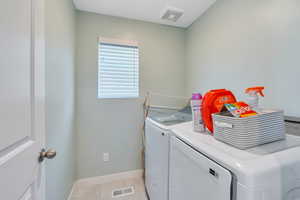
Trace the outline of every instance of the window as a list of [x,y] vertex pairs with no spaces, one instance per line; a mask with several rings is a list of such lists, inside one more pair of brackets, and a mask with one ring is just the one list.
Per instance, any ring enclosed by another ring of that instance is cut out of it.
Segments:
[[98,98],[135,98],[139,96],[139,51],[137,43],[133,42],[120,41],[111,39],[99,38],[98,67]]

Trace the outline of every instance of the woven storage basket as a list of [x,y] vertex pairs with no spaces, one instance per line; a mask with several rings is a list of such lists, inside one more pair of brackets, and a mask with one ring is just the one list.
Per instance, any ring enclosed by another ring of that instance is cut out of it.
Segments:
[[285,139],[285,125],[284,120],[283,111],[265,110],[260,114],[244,118],[240,118],[225,116],[218,114],[213,114],[214,133],[214,137],[218,140],[222,141],[235,147],[241,149],[246,149],[260,145],[280,140]]

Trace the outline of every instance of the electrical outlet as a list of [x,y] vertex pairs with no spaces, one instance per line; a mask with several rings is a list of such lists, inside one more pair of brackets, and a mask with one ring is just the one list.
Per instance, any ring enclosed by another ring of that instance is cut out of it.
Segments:
[[103,153],[103,161],[105,162],[109,162],[110,158],[110,157],[109,153]]

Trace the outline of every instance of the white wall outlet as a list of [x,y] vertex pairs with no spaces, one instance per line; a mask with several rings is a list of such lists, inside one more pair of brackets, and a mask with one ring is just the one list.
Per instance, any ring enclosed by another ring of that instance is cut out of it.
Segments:
[[103,153],[103,161],[105,162],[109,162],[110,158],[110,157],[109,153]]

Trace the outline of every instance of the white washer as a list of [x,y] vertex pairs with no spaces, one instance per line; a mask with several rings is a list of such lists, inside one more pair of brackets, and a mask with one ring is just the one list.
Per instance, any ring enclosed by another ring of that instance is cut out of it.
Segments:
[[300,200],[300,136],[288,135],[286,140],[272,143],[264,145],[247,150],[240,150],[223,143],[216,140],[211,135],[197,133],[192,130],[192,123],[183,123],[172,127],[171,129],[174,135],[171,139],[170,146],[170,165],[169,200],[181,200],[185,199],[194,200],[204,199],[211,200]]
[[150,116],[146,119],[145,136],[145,183],[148,194],[151,200],[168,200],[169,190],[169,151],[170,137],[172,136],[172,132],[170,131],[174,125],[187,121],[192,121],[192,115],[188,111],[184,113],[180,112],[179,113],[175,110],[169,109],[151,109],[149,115]]
[[169,164],[169,140],[171,132],[167,127],[164,128],[160,126],[154,121],[148,118],[146,121],[145,148],[145,184],[148,195],[151,200],[167,200],[168,198]]

